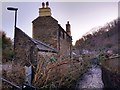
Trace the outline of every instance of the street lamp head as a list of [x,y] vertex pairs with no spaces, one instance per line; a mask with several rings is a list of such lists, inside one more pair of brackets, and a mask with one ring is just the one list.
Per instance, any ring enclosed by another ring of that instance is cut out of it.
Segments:
[[17,11],[18,9],[19,8],[8,7],[7,10]]
[[17,16],[17,12],[18,8],[8,7],[7,6],[7,10],[15,11],[15,26],[14,27],[16,28]]

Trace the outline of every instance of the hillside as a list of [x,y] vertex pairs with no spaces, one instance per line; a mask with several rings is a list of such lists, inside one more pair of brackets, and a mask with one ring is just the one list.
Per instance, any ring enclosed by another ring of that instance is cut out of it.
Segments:
[[94,32],[92,34],[88,34],[84,36],[78,40],[77,39],[75,46],[73,47],[77,50],[81,51],[81,54],[83,50],[93,51],[98,52],[102,52],[100,51],[105,52],[110,51],[116,54],[119,52],[117,51],[120,51],[118,47],[120,44],[120,38],[119,40],[118,36],[120,32],[120,30],[118,29],[120,26],[120,22],[119,24],[120,19],[117,19],[113,21],[108,23],[104,26],[98,29]]

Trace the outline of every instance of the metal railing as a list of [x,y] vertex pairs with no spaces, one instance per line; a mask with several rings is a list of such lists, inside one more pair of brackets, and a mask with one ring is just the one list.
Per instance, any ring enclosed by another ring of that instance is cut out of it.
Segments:
[[21,90],[23,89],[19,86],[18,86],[15,84],[3,78],[1,78],[2,81],[9,84],[11,87],[12,85],[13,90]]
[[37,88],[31,85],[25,84],[25,83],[21,86],[19,86],[3,78],[1,78],[2,81],[10,85],[11,87],[12,85],[12,89],[15,90],[37,90]]

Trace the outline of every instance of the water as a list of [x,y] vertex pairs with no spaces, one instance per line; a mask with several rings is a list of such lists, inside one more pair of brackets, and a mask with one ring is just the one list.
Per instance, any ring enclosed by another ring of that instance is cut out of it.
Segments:
[[89,68],[88,72],[85,73],[82,77],[77,84],[76,88],[77,86],[77,90],[86,89],[101,89],[102,90],[102,89],[104,86],[102,79],[102,73],[101,68],[97,65],[92,65],[90,69]]

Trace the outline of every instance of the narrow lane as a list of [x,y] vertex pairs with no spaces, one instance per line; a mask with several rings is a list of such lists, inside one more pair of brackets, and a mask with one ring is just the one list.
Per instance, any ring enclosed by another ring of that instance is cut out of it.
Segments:
[[76,87],[77,90],[86,89],[97,89],[102,90],[102,89],[104,86],[102,79],[102,73],[101,68],[97,65],[92,65],[90,69],[84,74],[77,84]]

